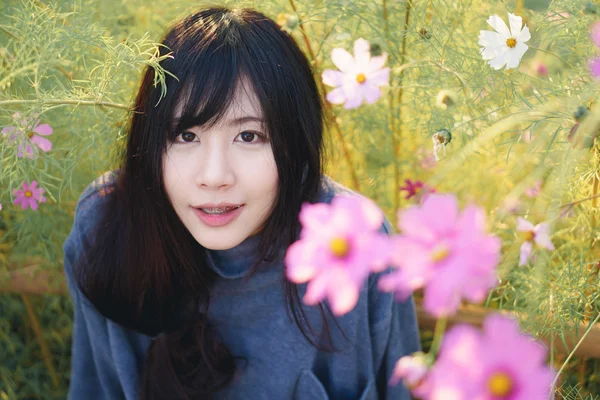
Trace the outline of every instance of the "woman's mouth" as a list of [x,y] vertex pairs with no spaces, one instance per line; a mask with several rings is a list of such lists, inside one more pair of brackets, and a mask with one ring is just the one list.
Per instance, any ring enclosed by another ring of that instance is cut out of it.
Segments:
[[240,215],[243,210],[244,204],[238,206],[216,207],[194,208],[195,213],[204,224],[211,227],[222,227],[232,222]]

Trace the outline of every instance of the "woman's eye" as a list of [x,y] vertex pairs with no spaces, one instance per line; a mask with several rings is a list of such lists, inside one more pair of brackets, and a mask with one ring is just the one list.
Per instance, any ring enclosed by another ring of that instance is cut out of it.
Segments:
[[194,133],[190,132],[184,132],[179,135],[180,136],[181,136],[182,141],[185,142],[189,143],[195,141],[193,140],[197,137]]
[[242,141],[246,143],[254,143],[258,141],[259,140],[254,140],[255,138],[262,139],[262,137],[260,134],[250,131],[245,131],[239,134]]

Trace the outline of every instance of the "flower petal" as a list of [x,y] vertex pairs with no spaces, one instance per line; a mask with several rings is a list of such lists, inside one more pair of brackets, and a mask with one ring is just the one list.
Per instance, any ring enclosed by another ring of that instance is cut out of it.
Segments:
[[528,221],[521,217],[518,217],[516,230],[522,232],[534,231],[535,227],[532,223]]
[[42,125],[37,126],[33,131],[41,135],[47,136],[45,135],[50,135],[54,132],[53,131],[50,125],[46,124],[42,124]]
[[488,18],[487,23],[491,26],[500,34],[505,38],[505,40],[509,38],[510,36],[510,32],[508,27],[504,21],[497,15],[493,15]]
[[370,45],[368,41],[362,38],[360,38],[355,41],[354,46],[354,58],[357,68],[364,70],[368,67],[371,58],[370,53]]
[[359,107],[362,103],[363,99],[363,95],[361,91],[357,89],[356,89],[349,93],[347,95],[347,100],[344,106],[345,109],[351,109]]
[[367,84],[369,83],[380,86],[387,85],[389,84],[390,68],[383,68],[381,70],[367,74]]
[[380,56],[372,57],[368,65],[366,72],[368,73],[372,73],[382,69],[386,62],[388,57],[387,53],[382,53]]
[[30,206],[32,210],[37,210],[39,206],[35,199],[31,198],[29,200],[29,206]]
[[527,51],[528,47],[525,43],[518,43],[514,49],[510,49],[507,53],[508,55],[508,59],[506,69],[512,69],[517,68],[525,52]]
[[512,13],[508,13],[509,24],[510,26],[511,37],[515,38],[515,39],[520,35],[522,26],[523,26],[522,19],[521,17],[516,15]]
[[344,75],[342,72],[334,70],[325,70],[322,74],[322,79],[324,84],[331,86],[337,87],[342,85],[344,81]]
[[481,30],[480,32],[478,45],[483,46],[506,46],[506,40],[498,33],[494,31]]
[[522,266],[526,264],[531,254],[533,246],[531,242],[528,241],[523,243],[520,249],[520,255],[519,266]]
[[520,42],[527,42],[531,37],[531,36],[529,28],[525,25],[522,30],[518,37],[516,37],[517,41]]
[[540,223],[535,227],[534,231],[535,233],[534,237],[534,241],[541,247],[545,248],[549,250],[554,250],[554,246],[550,238],[549,231],[549,225],[546,223]]
[[341,48],[334,48],[332,52],[332,56],[331,57],[333,62],[340,71],[345,72],[351,71],[355,69],[356,64],[354,59],[350,53],[345,50]]
[[493,68],[497,70],[501,69],[507,62],[508,58],[508,46],[502,53],[498,54],[495,58],[488,61],[488,64]]
[[343,269],[336,269],[332,277],[332,282],[335,282],[335,286],[330,284],[328,288],[329,300],[333,314],[339,316],[346,314],[356,306],[359,296],[359,290],[349,278],[348,274]]
[[47,152],[51,150],[53,145],[51,141],[47,139],[40,136],[34,135],[31,140],[31,142],[37,145],[42,151]]
[[363,86],[360,90],[361,90],[363,96],[368,104],[372,104],[376,102],[381,96],[381,92],[377,86],[373,85],[368,85],[368,84]]
[[330,103],[335,104],[341,104],[345,102],[346,100],[346,95],[344,90],[342,87],[338,87],[327,94],[326,98]]
[[318,275],[308,283],[306,292],[303,298],[304,303],[307,305],[315,305],[322,301],[325,297],[327,293],[328,287],[331,281],[329,277],[329,273],[325,272]]

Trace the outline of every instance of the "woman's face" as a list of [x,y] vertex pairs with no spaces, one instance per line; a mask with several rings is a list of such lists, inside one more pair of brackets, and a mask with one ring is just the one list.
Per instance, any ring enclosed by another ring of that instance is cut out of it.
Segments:
[[[265,222],[272,212],[278,190],[278,174],[268,135],[264,127],[261,109],[253,91],[248,89],[248,85],[239,85],[230,109],[218,124],[209,129],[193,127],[179,133],[174,143],[169,144],[163,158],[164,185],[173,208],[185,226],[201,246],[213,250],[225,250],[236,246],[249,237],[261,231]],[[175,110],[175,120],[181,116],[181,108]],[[240,207],[236,209],[219,207],[225,205]]]

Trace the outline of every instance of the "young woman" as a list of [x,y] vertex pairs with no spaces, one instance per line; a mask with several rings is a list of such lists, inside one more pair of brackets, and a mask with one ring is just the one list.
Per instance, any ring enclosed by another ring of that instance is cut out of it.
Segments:
[[[75,309],[69,399],[314,399],[410,399],[408,391],[400,385],[391,388],[388,384],[396,359],[420,349],[413,302],[395,303],[391,294],[378,292],[375,273],[364,286],[357,307],[342,317],[334,318],[325,303],[311,308],[300,303],[307,285],[295,285],[285,280],[284,254],[300,231],[298,216],[302,203],[329,202],[340,193],[357,195],[323,175],[323,119],[321,99],[309,63],[291,36],[262,14],[255,11],[212,8],[191,15],[175,25],[162,42],[172,54],[161,66],[178,78],[167,77],[165,94],[155,85],[153,68],[146,70],[138,93],[120,169],[106,174],[90,185],[80,197],[72,230],[64,245],[66,273]],[[387,220],[382,230],[389,232]]]

